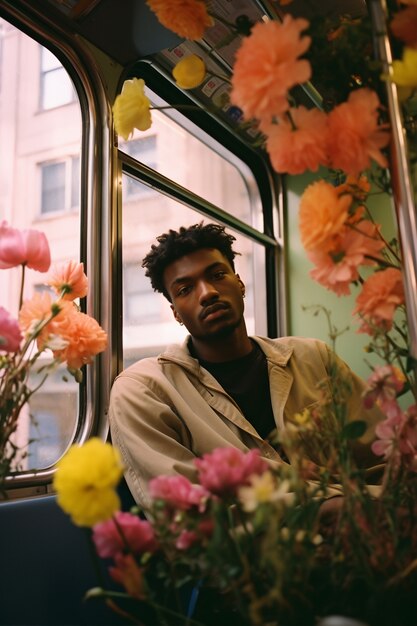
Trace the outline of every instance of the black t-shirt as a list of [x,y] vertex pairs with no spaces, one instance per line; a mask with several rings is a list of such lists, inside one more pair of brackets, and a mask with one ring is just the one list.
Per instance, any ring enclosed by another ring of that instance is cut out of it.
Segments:
[[[200,365],[209,371],[236,402],[247,420],[251,423],[264,440],[276,427],[271,402],[267,360],[259,345],[252,340],[252,351],[243,357],[222,363],[212,363],[199,359]],[[190,352],[194,352],[190,341]]]

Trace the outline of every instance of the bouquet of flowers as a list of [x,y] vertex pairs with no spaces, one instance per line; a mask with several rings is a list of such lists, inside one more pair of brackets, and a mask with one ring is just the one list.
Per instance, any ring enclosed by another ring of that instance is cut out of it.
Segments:
[[48,377],[61,363],[65,363],[69,372],[79,383],[82,379],[81,367],[90,362],[95,355],[104,350],[107,344],[107,335],[95,320],[80,310],[74,299],[85,297],[87,292],[88,282],[83,270],[83,264],[72,261],[52,271],[46,283],[55,296],[48,291],[36,292],[30,299],[24,299],[24,288],[26,268],[44,273],[49,270],[51,262],[49,245],[45,234],[36,230],[18,230],[3,222],[0,226],[0,269],[5,270],[21,267],[20,293],[17,318],[10,314],[4,307],[0,307],[0,490],[3,491],[5,479],[10,472],[19,468],[19,464],[28,453],[19,447],[14,439],[22,409],[29,401],[32,395],[44,384]]

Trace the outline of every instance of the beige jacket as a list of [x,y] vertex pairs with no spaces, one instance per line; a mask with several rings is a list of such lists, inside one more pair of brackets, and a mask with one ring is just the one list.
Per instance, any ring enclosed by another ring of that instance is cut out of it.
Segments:
[[[171,346],[157,358],[146,358],[129,367],[116,378],[111,393],[109,414],[112,442],[120,450],[126,470],[125,475],[129,487],[137,503],[145,507],[149,504],[147,485],[150,479],[161,474],[182,474],[193,480],[196,475],[192,459],[219,447],[234,446],[244,451],[253,448],[259,448],[263,457],[277,463],[283,462],[274,448],[261,438],[253,427],[245,418],[234,401],[223,389],[213,376],[190,355],[186,342],[181,346]],[[254,337],[267,357],[273,411],[278,430],[283,429],[287,418],[318,402],[319,395],[316,385],[328,375],[330,351],[326,344],[317,340],[291,337],[276,339]],[[369,443],[373,436],[373,424],[379,417],[376,413],[365,412],[362,407],[361,397],[363,382],[354,376],[350,416],[365,418],[372,424],[360,446],[360,452],[369,452]],[[369,455],[369,459],[361,458],[362,465],[369,466],[375,459]]]

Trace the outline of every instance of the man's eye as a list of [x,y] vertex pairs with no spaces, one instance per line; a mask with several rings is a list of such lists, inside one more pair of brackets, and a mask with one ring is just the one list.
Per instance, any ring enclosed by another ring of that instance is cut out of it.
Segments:
[[179,289],[177,293],[177,296],[181,296],[185,295],[189,293],[191,289],[191,286],[187,285],[189,286],[185,286]]
[[216,279],[222,279],[226,274],[226,272],[224,271],[218,271],[213,274],[213,278]]

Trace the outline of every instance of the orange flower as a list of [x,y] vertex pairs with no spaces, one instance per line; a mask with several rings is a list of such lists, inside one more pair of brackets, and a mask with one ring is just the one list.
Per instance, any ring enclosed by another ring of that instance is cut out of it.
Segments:
[[129,596],[140,600],[144,600],[146,596],[144,588],[143,574],[142,571],[136,562],[132,554],[125,554],[119,553],[115,558],[115,566],[109,568],[109,573],[113,580],[124,587]]
[[358,332],[364,332],[373,335],[373,327],[377,327],[387,331],[391,329],[395,312],[397,308],[405,303],[405,298],[402,274],[399,269],[389,268],[375,273],[368,278],[363,285],[362,291],[358,296],[356,300],[356,307],[353,313],[359,315],[364,322]]
[[68,300],[73,300],[76,298],[82,298],[87,294],[88,282],[87,276],[85,275],[83,263],[76,263],[75,261],[71,261],[59,268],[55,267],[47,284],[54,288],[54,289],[58,295],[62,294],[62,298]]
[[333,140],[329,144],[329,155],[332,167],[342,170],[349,174],[356,176],[362,171],[371,166],[371,158],[382,167],[387,167],[387,160],[380,151],[389,144],[390,136],[386,129],[388,124],[378,125],[378,110],[380,106],[377,94],[369,89],[364,88],[355,91],[350,94],[347,102],[340,104],[331,111],[328,117],[329,133]]
[[318,250],[307,252],[309,258],[316,266],[310,273],[312,278],[328,289],[335,292],[338,296],[350,294],[350,284],[359,279],[358,266],[363,265],[372,265],[376,263],[371,259],[380,259],[382,250],[385,244],[379,237],[379,228],[368,220],[364,220],[353,228],[346,226],[341,233],[334,238],[334,246],[331,251],[325,252]]
[[299,217],[299,225],[301,240],[305,249],[309,251],[316,250],[327,252],[332,248],[333,238],[341,232],[347,218],[352,199],[349,194],[339,195],[337,189],[323,180],[319,180],[308,186],[301,197]]
[[213,26],[213,19],[209,16],[205,3],[199,0],[146,0],[149,7],[156,15],[161,24],[181,37],[192,40],[197,40],[202,38],[207,27]]
[[243,111],[246,118],[257,118],[268,123],[272,121],[273,117],[281,114],[287,110],[289,105],[287,99],[288,90],[297,84],[306,82],[311,77],[311,67],[308,61],[298,59],[309,47],[311,39],[306,36],[301,37],[301,33],[310,25],[306,19],[294,19],[291,15],[286,14],[282,23],[275,21],[257,24],[253,27],[249,36],[245,38],[237,52],[232,81],[231,101]]
[[390,24],[390,28],[395,37],[401,40],[409,47],[417,48],[417,5],[415,6],[410,6],[396,13]]
[[54,324],[54,329],[56,326],[56,333],[69,344],[63,349],[54,351],[54,356],[66,362],[69,370],[76,370],[87,364],[91,363],[92,357],[105,349],[107,344],[107,335],[94,318],[80,312],[73,306],[73,313],[62,317],[59,321],[59,324]]
[[53,311],[57,313],[38,335],[37,340],[38,348],[42,350],[51,334],[57,334],[55,325],[60,323],[65,315],[70,314],[73,307],[72,304],[62,302],[57,304],[52,301],[51,295],[47,292],[43,292],[34,294],[31,299],[25,301],[22,306],[19,313],[19,323],[20,327],[25,334],[29,334],[33,332],[37,326],[50,317]]
[[303,106],[290,110],[291,121],[285,118],[280,119],[278,124],[270,124],[266,132],[267,136],[267,148],[273,168],[279,173],[300,174],[307,170],[316,171],[321,164],[327,164],[327,117],[325,113],[316,109],[309,110]]

